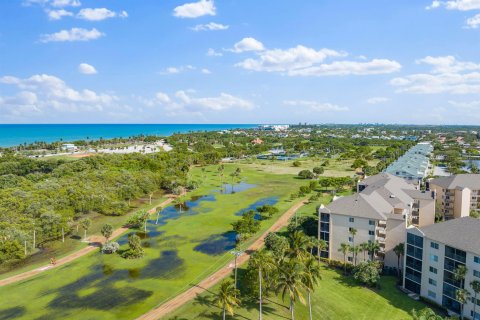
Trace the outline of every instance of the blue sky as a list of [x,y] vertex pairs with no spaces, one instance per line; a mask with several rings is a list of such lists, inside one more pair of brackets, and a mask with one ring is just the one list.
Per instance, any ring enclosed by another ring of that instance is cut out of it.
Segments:
[[215,0],[96,0],[11,0],[0,2],[0,122],[5,123],[357,123],[478,124],[480,120],[480,0],[402,0],[350,1],[328,0]]

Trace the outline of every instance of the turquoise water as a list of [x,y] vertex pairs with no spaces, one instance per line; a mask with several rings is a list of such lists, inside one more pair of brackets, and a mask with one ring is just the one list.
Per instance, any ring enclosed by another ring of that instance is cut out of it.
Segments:
[[94,140],[102,138],[106,139],[123,137],[124,138],[141,135],[149,135],[168,136],[177,133],[185,133],[195,131],[213,131],[231,129],[236,129],[255,128],[257,125],[249,124],[31,124],[0,124],[0,147],[7,147],[39,141],[46,142],[83,140],[90,139]]

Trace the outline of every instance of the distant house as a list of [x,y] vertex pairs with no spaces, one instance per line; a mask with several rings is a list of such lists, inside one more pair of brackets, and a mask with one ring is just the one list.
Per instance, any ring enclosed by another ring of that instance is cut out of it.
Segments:
[[78,149],[75,145],[70,143],[65,143],[67,144],[62,144],[62,145],[61,149],[68,152],[73,152],[78,150]]
[[250,142],[255,145],[260,145],[264,143],[264,141],[262,139],[258,138],[255,139]]

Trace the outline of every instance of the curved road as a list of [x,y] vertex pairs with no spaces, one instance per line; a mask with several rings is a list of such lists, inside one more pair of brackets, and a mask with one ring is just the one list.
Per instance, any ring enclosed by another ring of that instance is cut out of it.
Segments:
[[[232,261],[201,282],[156,308],[137,318],[137,320],[156,320],[172,312],[214,285],[227,276],[231,275],[234,265]],[[254,251],[260,248],[264,245],[264,240],[268,233],[277,231],[288,224],[289,220],[299,208],[306,204],[305,199],[290,208],[259,238],[249,246],[244,255],[240,256],[237,260],[237,264],[240,265],[246,262]]]
[[[56,265],[49,264],[20,274],[15,275],[11,277],[0,280],[0,287],[30,278],[38,274],[43,272],[60,266],[70,262],[79,258],[93,251],[98,249],[99,244],[103,243],[103,237],[99,236],[92,236],[89,240],[90,244],[86,247],[62,258],[58,259]],[[153,208],[148,211],[150,214],[154,214],[159,207],[164,207],[170,204],[175,200],[175,196],[170,195],[169,198],[157,206]],[[114,231],[111,237],[113,239],[121,235],[130,229],[129,228],[121,227]]]

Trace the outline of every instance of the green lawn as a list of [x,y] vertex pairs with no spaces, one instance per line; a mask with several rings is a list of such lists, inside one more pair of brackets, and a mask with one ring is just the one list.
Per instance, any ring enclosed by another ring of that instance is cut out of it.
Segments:
[[[184,291],[193,283],[198,282],[232,259],[231,255],[225,252],[225,243],[230,244],[231,223],[240,218],[235,213],[259,201],[276,197],[281,214],[296,202],[287,201],[291,192],[307,182],[294,178],[290,175],[272,174],[256,171],[242,165],[242,178],[247,183],[256,185],[252,188],[232,194],[223,194],[218,191],[221,185],[216,166],[208,167],[204,173],[198,167],[192,170],[192,177],[202,181],[201,187],[187,196],[210,196],[198,202],[190,202],[191,210],[183,213],[173,219],[166,219],[171,214],[177,215],[177,210],[170,207],[161,214],[166,220],[157,225],[149,224],[149,238],[144,239],[146,257],[136,260],[126,260],[116,255],[105,255],[95,252],[66,265],[57,268],[53,271],[47,271],[33,278],[0,288],[0,319],[20,318],[25,319],[132,319]],[[262,231],[275,222],[275,217],[270,220],[262,222]],[[225,177],[235,169],[238,165],[226,165]],[[215,255],[205,253],[220,246],[220,253]]]
[[[382,320],[411,319],[409,312],[413,309],[421,309],[425,307],[423,304],[408,297],[396,288],[396,277],[382,277],[381,282],[381,289],[374,290],[357,285],[355,281],[349,277],[344,277],[340,271],[333,270],[327,267],[322,267],[322,279],[312,297],[313,320],[328,319]],[[163,319],[187,320],[192,319],[221,319],[221,310],[212,301],[218,285],[185,305]],[[288,308],[288,301],[282,301],[280,297],[273,296],[267,298],[264,305],[264,319],[290,319],[290,312]],[[235,317],[228,317],[228,319],[258,319],[258,305],[255,301],[251,302],[246,301],[236,311]],[[296,319],[308,319],[308,307],[297,302],[295,309]]]

